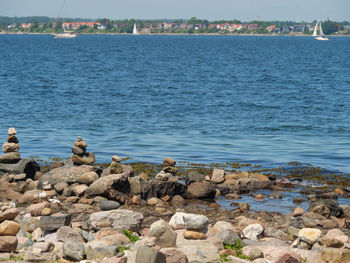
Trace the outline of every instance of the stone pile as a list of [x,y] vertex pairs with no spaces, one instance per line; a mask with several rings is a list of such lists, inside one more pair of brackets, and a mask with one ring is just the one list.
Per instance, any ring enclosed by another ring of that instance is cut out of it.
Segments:
[[75,164],[80,165],[87,164],[85,165],[90,165],[94,163],[96,159],[95,158],[95,154],[92,152],[86,152],[87,144],[80,136],[76,139],[78,140],[74,142],[74,146],[72,148],[73,156],[72,154],[72,159],[74,163]]
[[7,142],[4,143],[2,147],[4,154],[0,156],[0,163],[9,163],[13,164],[14,163],[18,163],[20,160],[20,154],[18,151],[20,148],[17,137],[15,136],[17,132],[14,128],[9,128],[8,133]]
[[165,181],[169,181],[176,182],[178,181],[177,172],[178,169],[175,167],[176,163],[176,161],[170,158],[165,158],[163,161],[163,165],[164,167],[155,177],[156,180]]
[[20,230],[21,226],[16,221],[15,223],[14,219],[18,214],[18,210],[14,207],[14,203],[10,202],[6,203],[8,204],[3,204],[0,209],[0,251],[3,252],[12,252],[16,250],[18,242],[16,235]]

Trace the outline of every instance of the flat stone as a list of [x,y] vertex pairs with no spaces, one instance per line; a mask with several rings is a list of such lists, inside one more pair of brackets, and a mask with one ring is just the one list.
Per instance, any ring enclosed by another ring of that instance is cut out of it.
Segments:
[[53,231],[58,229],[63,226],[67,226],[70,224],[71,220],[71,216],[69,215],[53,215],[51,216],[42,216],[40,219],[40,228],[44,231]]
[[4,153],[18,152],[18,151],[20,148],[19,144],[15,143],[5,142],[2,147]]
[[0,212],[0,222],[4,221],[5,220],[12,220],[17,216],[19,212],[17,208],[7,208],[9,209],[4,210],[6,211]]
[[[8,152],[10,153],[6,153],[0,156],[0,164],[13,164],[19,162],[20,158],[20,153],[18,152]],[[0,168],[1,170],[1,165]]]
[[203,233],[197,231],[187,230],[183,233],[184,238],[189,239],[194,239],[198,240],[201,239],[205,239],[206,237],[207,236]]
[[146,200],[153,197],[162,197],[167,195],[172,196],[178,195],[183,196],[185,195],[187,188],[188,187],[183,184],[178,182],[165,181],[153,180],[154,181],[143,182],[141,186],[141,198],[145,200]]
[[224,182],[225,180],[225,171],[221,169],[215,169],[213,170],[213,174],[211,180],[211,181],[218,184]]
[[102,211],[105,211],[117,209],[120,207],[120,203],[116,201],[107,200],[100,202],[100,207]]
[[99,175],[94,171],[92,171],[79,175],[78,180],[79,183],[89,185],[93,183],[99,179]]
[[112,174],[105,176],[101,177],[90,185],[86,191],[87,196],[89,196],[104,195],[108,197],[111,189],[112,189],[113,185],[119,183],[117,184],[122,185],[128,183],[127,178],[127,177],[122,174]]
[[0,225],[0,236],[16,236],[16,235],[19,231],[21,227],[17,222],[8,220],[4,220]]
[[0,236],[0,252],[10,252],[15,251],[18,243],[17,237],[15,236]]
[[159,251],[164,254],[166,258],[166,263],[188,263],[188,261],[187,257],[181,250],[174,248],[163,248]]
[[48,208],[50,207],[50,203],[46,201],[43,202],[31,205],[26,208],[26,212],[31,214],[33,216],[41,216],[44,208]]
[[80,155],[86,154],[84,153],[87,151],[84,151],[86,150],[79,147],[75,146],[74,145],[71,149],[73,154]]
[[20,174],[18,174],[14,176],[14,181],[25,181],[26,179],[26,174],[24,173]]
[[94,163],[96,161],[95,154],[92,152],[88,152],[90,153],[85,153],[85,154],[81,156],[74,154],[73,153],[72,160],[75,164],[87,165],[90,165]]
[[181,196],[180,195],[176,195],[172,198],[171,203],[174,207],[182,207],[186,204],[186,200]]
[[313,244],[319,240],[322,234],[321,230],[320,230],[316,228],[304,228],[300,230],[298,234],[298,237],[300,240],[312,245]]
[[74,146],[78,147],[84,150],[87,148],[88,144],[84,141],[76,141],[75,143],[74,141]]
[[215,185],[210,183],[204,182],[194,182],[189,185],[186,194],[188,198],[192,198],[197,199],[195,198],[202,199],[214,199],[216,194],[216,189]]
[[119,163],[123,160],[119,157],[120,156],[115,155],[113,156],[112,157],[112,161]]

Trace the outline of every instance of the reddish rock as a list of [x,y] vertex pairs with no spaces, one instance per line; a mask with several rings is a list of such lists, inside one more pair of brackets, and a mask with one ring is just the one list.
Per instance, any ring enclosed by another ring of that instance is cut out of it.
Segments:
[[21,227],[17,222],[13,221],[5,220],[0,225],[0,236],[16,236],[16,235],[19,231]]
[[176,161],[171,158],[165,158],[163,161],[163,165],[166,166],[175,166],[176,165]]

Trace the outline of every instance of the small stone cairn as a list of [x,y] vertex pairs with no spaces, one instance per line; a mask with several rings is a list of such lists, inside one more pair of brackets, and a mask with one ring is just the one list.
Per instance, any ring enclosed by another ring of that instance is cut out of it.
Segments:
[[74,142],[74,146],[72,148],[73,155],[72,156],[72,160],[74,163],[75,164],[80,165],[84,164],[89,165],[94,163],[96,159],[95,156],[96,155],[92,152],[86,152],[87,144],[80,136],[76,139],[78,140]]
[[110,166],[110,174],[119,174],[123,173],[123,168],[121,164],[120,163],[122,160],[119,156],[115,155],[113,156],[112,157],[112,162]]
[[20,148],[17,137],[15,136],[17,132],[13,127],[9,128],[8,133],[7,142],[4,143],[2,147],[4,154],[0,156],[0,163],[16,163],[21,160],[20,159],[20,154],[18,151]]
[[165,181],[177,182],[178,181],[177,172],[178,169],[175,167],[176,163],[176,161],[170,158],[166,158],[163,160],[163,164],[164,168],[155,176],[156,180]]

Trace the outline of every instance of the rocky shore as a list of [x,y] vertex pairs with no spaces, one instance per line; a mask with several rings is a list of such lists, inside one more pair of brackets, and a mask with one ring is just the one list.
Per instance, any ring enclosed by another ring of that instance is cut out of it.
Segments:
[[[113,155],[110,165],[104,167],[95,163],[95,154],[86,152],[87,144],[79,137],[72,148],[73,156],[67,162],[55,162],[44,172],[40,171],[39,165],[32,160],[20,159],[18,141],[13,130],[9,131],[9,137],[3,148],[6,156],[0,158],[0,261],[38,262],[67,261],[112,263],[117,262],[158,263],[212,262],[303,263],[350,262],[350,205],[339,205],[337,201],[338,196],[348,197],[348,188],[335,188],[327,192],[320,192],[310,188],[301,189],[308,195],[309,205],[308,210],[298,207],[290,214],[251,211],[248,203],[234,202],[249,193],[258,200],[267,197],[254,192],[260,189],[269,189],[273,192],[269,198],[280,199],[289,183],[277,182],[274,176],[242,171],[233,172],[222,169],[212,169],[206,174],[193,170],[187,172],[180,181],[175,159],[164,158],[162,169],[153,177],[146,171],[135,172],[132,166],[123,163],[123,159]],[[214,200],[219,196],[232,200],[233,209],[225,210]],[[8,154],[13,152],[16,158],[9,162]]]

